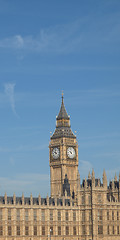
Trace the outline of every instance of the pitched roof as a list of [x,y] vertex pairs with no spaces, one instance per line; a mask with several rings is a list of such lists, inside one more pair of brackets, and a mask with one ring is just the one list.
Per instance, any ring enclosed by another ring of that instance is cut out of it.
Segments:
[[57,120],[66,119],[70,120],[69,119],[69,117],[66,111],[64,104],[63,95],[62,96],[62,100],[61,107],[59,113],[57,117]]
[[52,136],[51,139],[59,138],[63,137],[70,138],[76,138],[76,137],[73,133],[70,127],[56,127],[55,131]]

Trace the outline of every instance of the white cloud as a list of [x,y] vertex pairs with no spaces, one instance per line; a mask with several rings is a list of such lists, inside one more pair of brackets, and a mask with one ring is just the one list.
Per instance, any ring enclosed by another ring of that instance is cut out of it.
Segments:
[[24,46],[24,41],[22,37],[20,36],[22,35],[16,35],[15,38],[16,42],[15,40],[16,44],[16,47],[21,48]]
[[24,41],[21,35],[17,35],[10,37],[0,40],[0,48],[11,48],[14,49],[12,48],[18,49],[23,47],[24,45]]
[[14,114],[18,117],[17,113],[16,112],[15,105],[15,101],[14,94],[15,84],[11,83],[6,83],[5,85],[4,83],[5,92],[6,96],[7,96],[11,106],[11,108]]

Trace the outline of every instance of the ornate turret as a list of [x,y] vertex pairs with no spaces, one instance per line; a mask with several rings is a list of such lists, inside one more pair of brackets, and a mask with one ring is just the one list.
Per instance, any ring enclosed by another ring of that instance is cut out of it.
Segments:
[[57,117],[56,118],[56,127],[55,131],[52,136],[51,139],[53,139],[63,137],[72,138],[76,138],[76,137],[73,133],[70,127],[70,115],[69,117],[66,111],[64,103],[63,94],[62,95],[62,101],[59,113]]

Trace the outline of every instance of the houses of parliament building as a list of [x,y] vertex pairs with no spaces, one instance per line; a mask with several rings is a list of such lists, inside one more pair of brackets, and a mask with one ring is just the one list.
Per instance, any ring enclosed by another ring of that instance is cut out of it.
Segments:
[[51,189],[51,195],[43,198],[39,195],[36,199],[32,195],[29,197],[24,197],[24,195],[18,198],[15,194],[10,198],[6,193],[4,196],[0,196],[0,240],[101,240],[120,240],[120,175],[118,180],[116,176],[108,185],[105,170],[103,173],[103,178],[102,183],[99,178],[95,178],[94,170],[92,170],[92,174],[88,173],[88,178],[85,178],[81,184],[78,168],[78,144],[76,138],[71,129],[70,124],[70,118],[67,113],[65,108],[63,96],[62,97],[62,101],[59,113],[56,119],[56,127],[54,132],[50,139],[49,148],[50,181]]

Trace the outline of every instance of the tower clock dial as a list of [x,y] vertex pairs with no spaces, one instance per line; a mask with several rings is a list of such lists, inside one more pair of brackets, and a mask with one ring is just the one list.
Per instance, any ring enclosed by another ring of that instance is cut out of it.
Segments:
[[59,157],[60,153],[58,148],[57,147],[52,150],[52,155],[54,159],[57,159]]
[[75,149],[72,147],[68,147],[67,152],[68,157],[72,159],[73,158],[75,157]]

